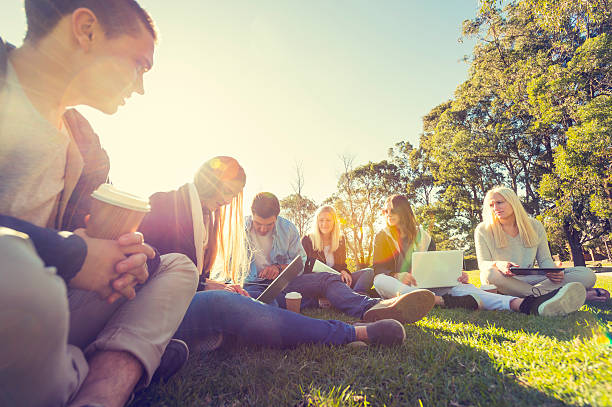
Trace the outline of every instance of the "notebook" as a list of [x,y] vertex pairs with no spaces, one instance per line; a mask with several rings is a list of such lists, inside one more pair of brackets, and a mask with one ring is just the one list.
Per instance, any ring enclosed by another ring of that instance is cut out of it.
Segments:
[[326,264],[314,258],[308,258],[305,265],[304,270],[305,273],[313,272],[317,273],[318,272],[326,272],[334,274],[342,274],[337,271]]
[[303,271],[303,262],[301,256],[298,255],[266,288],[259,296],[257,300],[267,304],[271,303],[287,286],[291,281]]
[[463,267],[463,250],[452,250],[448,251],[412,252],[412,274],[416,281],[418,288],[427,288],[452,287],[459,284],[458,279],[461,275]]

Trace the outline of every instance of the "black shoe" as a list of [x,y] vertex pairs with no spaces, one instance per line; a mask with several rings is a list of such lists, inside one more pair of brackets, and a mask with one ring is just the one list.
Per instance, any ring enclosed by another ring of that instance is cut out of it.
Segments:
[[171,339],[167,346],[161,359],[160,364],[151,381],[153,383],[161,382],[165,383],[184,366],[188,359],[189,353],[189,349],[186,343],[177,339]]
[[349,344],[349,346],[356,347],[360,347],[368,344],[383,345],[398,345],[403,343],[406,337],[405,329],[399,321],[392,319],[384,319],[369,323],[356,323],[355,326],[365,326],[367,331],[368,338],[364,341],[356,341]]
[[553,316],[566,315],[579,309],[584,303],[586,296],[586,291],[583,285],[577,282],[571,282],[558,289],[543,295],[537,296],[533,295],[525,297],[519,308],[520,313],[547,316]]
[[470,294],[461,296],[454,296],[450,294],[447,294],[442,296],[445,308],[462,308],[470,310],[477,310],[482,308],[482,303],[478,295],[474,294]]

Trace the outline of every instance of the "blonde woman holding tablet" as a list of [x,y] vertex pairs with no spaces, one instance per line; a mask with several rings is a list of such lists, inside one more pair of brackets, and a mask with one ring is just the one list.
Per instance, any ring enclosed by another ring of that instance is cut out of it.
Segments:
[[515,192],[510,188],[499,186],[488,191],[483,202],[482,212],[483,220],[475,230],[476,253],[482,282],[496,285],[499,292],[520,297],[544,294],[563,287],[572,282],[580,282],[587,291],[595,285],[596,277],[593,271],[585,267],[572,267],[549,272],[543,275],[517,275],[511,271],[513,267],[532,268],[536,261],[540,268],[557,268],[550,254],[546,232],[540,221],[528,215]]

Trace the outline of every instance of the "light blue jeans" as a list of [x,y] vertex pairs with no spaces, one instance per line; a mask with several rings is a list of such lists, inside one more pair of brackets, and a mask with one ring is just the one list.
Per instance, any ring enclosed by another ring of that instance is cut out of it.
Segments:
[[237,338],[240,342],[255,345],[262,345],[277,348],[290,348],[302,344],[318,344],[341,345],[356,341],[355,330],[353,326],[340,321],[315,319],[290,311],[273,306],[264,304],[251,298],[245,297],[235,293],[221,290],[200,291],[194,296],[183,320],[174,337],[184,340],[189,344],[194,344],[208,337],[219,334],[230,335]]

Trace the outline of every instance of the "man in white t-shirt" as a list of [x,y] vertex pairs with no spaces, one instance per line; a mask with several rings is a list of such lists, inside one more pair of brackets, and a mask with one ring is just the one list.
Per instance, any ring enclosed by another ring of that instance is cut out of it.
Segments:
[[[302,296],[301,308],[317,307],[319,298],[327,298],[335,308],[353,317],[371,322],[383,319],[394,319],[403,323],[415,322],[427,314],[434,304],[434,295],[426,290],[419,290],[387,300],[376,299],[357,293],[344,283],[340,275],[333,273],[323,272],[319,273],[308,273],[297,276],[277,298],[276,303],[285,309],[285,294],[292,291],[299,292]],[[272,193],[263,192],[256,195],[251,206],[252,216],[246,218],[245,225],[252,257],[250,270],[243,286],[250,296],[256,298],[296,256],[301,256],[306,263],[306,254],[303,248],[297,228],[288,220],[280,216],[280,205],[278,199]]]
[[108,179],[108,159],[91,127],[81,115],[66,107],[85,104],[112,115],[132,92],[143,93],[143,74],[152,67],[156,33],[149,15],[133,0],[80,1],[76,0],[25,0],[28,29],[23,45],[16,48],[0,42],[0,233],[0,406],[90,405],[123,406],[137,385],[146,386],[160,364],[160,360],[195,291],[197,280],[196,266],[184,255],[171,254],[161,257],[135,233],[123,235],[117,241],[89,238],[83,228],[91,192]]

